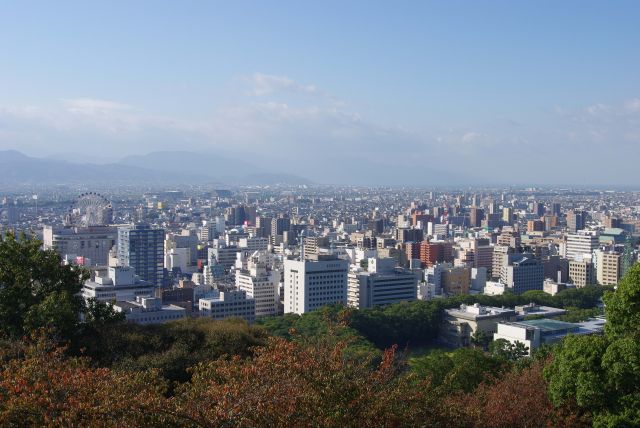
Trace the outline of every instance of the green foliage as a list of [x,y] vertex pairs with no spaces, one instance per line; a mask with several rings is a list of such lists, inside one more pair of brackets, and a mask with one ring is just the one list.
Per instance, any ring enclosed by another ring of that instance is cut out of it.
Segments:
[[410,365],[413,372],[417,375],[418,379],[429,379],[432,386],[440,388],[443,392],[450,393],[458,391],[470,392],[482,382],[502,372],[508,365],[503,361],[486,354],[480,350],[467,348],[462,348],[449,352],[435,350],[424,356],[411,359]]
[[376,358],[380,357],[380,351],[374,347],[372,343],[351,326],[350,319],[355,311],[350,308],[346,308],[340,305],[327,305],[315,311],[301,315],[293,314],[286,314],[282,316],[267,317],[259,319],[256,324],[263,328],[272,335],[301,343],[310,344],[322,341],[330,343],[336,343],[340,341],[346,343],[345,353],[350,356],[364,358]]
[[97,327],[126,321],[126,315],[122,312],[117,312],[113,310],[111,305],[101,302],[94,298],[89,298],[85,305],[84,312],[84,317],[85,323]]
[[545,376],[549,383],[549,393],[553,402],[558,405],[573,401],[585,411],[594,412],[594,426],[609,427],[640,426],[640,340],[638,323],[640,319],[640,264],[636,264],[628,271],[615,292],[608,293],[605,297],[607,322],[604,336],[575,336],[566,338],[556,349],[553,361],[545,370]]
[[572,307],[567,307],[567,313],[556,318],[562,321],[576,323],[588,320],[589,319],[603,314],[602,309],[598,308],[594,308],[584,309]]
[[474,333],[471,338],[471,342],[474,346],[479,348],[483,350],[486,350],[488,346],[492,339],[492,336],[480,329],[477,329]]
[[156,367],[167,380],[182,382],[190,379],[187,369],[200,362],[218,358],[225,355],[232,356],[239,355],[244,357],[251,355],[251,348],[265,344],[266,334],[263,329],[251,326],[242,319],[231,319],[220,321],[204,318],[198,319],[185,319],[157,325],[119,324],[106,324],[98,328],[87,330],[72,352],[81,353],[92,358],[99,366],[119,368],[129,370],[143,370]]
[[425,302],[421,301],[399,303],[383,307],[354,311],[350,318],[350,326],[381,349],[397,344],[401,347],[407,347],[429,344],[436,339],[441,320],[442,308],[438,301]]
[[61,265],[61,261],[56,251],[45,251],[41,249],[41,241],[23,235],[17,237],[9,231],[4,238],[0,238],[0,333],[16,338],[26,334],[32,334],[42,328],[53,333],[58,339],[68,339],[75,331],[83,305],[82,299],[77,296],[88,274],[79,267]]
[[529,348],[517,340],[515,344],[503,339],[496,339],[489,344],[489,352],[495,357],[502,360],[511,361],[517,361],[524,357],[528,356],[529,352]]
[[605,297],[607,321],[606,330],[609,337],[618,337],[626,335],[631,335],[640,340],[640,263],[637,263],[630,268],[620,282],[615,292],[608,293]]

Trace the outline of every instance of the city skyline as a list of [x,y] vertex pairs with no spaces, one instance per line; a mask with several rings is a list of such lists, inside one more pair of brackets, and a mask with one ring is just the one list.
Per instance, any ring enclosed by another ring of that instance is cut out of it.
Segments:
[[640,154],[640,61],[633,48],[640,39],[634,20],[639,8],[633,1],[604,4],[580,2],[517,4],[508,2],[443,4],[414,2],[394,7],[390,4],[350,3],[297,4],[284,2],[276,5],[193,3],[179,6],[120,2],[86,5],[38,2],[8,5],[0,18],[0,44],[4,59],[0,74],[0,150],[19,150],[27,155],[98,164],[157,151],[187,151],[243,160],[270,171],[294,174],[321,184],[431,184],[444,175],[458,183],[630,185],[640,177],[633,162]]

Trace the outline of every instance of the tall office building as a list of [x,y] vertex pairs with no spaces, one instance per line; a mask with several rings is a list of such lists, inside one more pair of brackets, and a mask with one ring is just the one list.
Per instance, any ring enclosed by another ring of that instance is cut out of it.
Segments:
[[596,260],[596,279],[600,285],[617,285],[621,276],[620,274],[621,270],[621,254],[614,252],[607,252],[599,250],[595,252]]
[[531,254],[525,253],[523,254],[509,254],[504,256],[507,262],[503,264],[500,278],[501,282],[511,288],[514,294],[520,294],[526,291],[535,290],[543,290],[544,276],[544,269],[542,264]]
[[559,217],[561,216],[561,204],[557,202],[554,202],[552,205],[552,215]]
[[513,223],[514,217],[513,208],[509,207],[504,207],[503,210],[502,221],[507,224],[509,224],[509,225]]
[[593,263],[589,260],[583,260],[579,261],[571,260],[569,262],[569,282],[574,284],[577,287],[582,287],[596,283],[595,277],[595,273]]
[[366,270],[353,271],[348,274],[348,294],[347,298],[349,306],[361,309],[381,305],[415,300],[417,295],[417,277],[413,272],[395,268],[397,260],[389,258],[385,259],[369,258]]
[[294,313],[301,314],[312,311],[328,304],[347,304],[347,278],[349,265],[347,261],[330,255],[318,255],[315,260],[284,260],[284,299],[285,313]]
[[586,213],[583,211],[578,211],[572,210],[567,213],[566,219],[567,227],[567,231],[574,233],[585,228],[585,221]]
[[571,233],[567,235],[566,248],[566,258],[572,260],[581,260],[585,255],[590,256],[594,250],[598,248],[599,243],[598,236],[594,233]]
[[271,236],[275,237],[283,234],[283,232],[290,230],[291,222],[289,217],[282,217],[278,218],[273,218],[271,225]]
[[617,218],[612,216],[606,216],[604,219],[604,224],[605,228],[621,228],[622,222],[621,218]]
[[473,207],[471,208],[470,209],[470,226],[473,227],[480,227],[484,218],[484,212],[481,208]]
[[532,232],[541,232],[545,230],[545,224],[543,221],[539,220],[529,220],[527,223],[527,232],[531,233]]
[[258,216],[256,219],[256,235],[260,237],[266,237],[270,236],[271,232],[271,226],[273,218],[264,216]]
[[118,227],[118,234],[117,253],[118,261],[121,266],[130,266],[135,270],[135,274],[141,279],[159,287],[163,286],[164,274],[164,243],[165,233],[164,229],[152,228],[146,224],[138,224],[134,226]]

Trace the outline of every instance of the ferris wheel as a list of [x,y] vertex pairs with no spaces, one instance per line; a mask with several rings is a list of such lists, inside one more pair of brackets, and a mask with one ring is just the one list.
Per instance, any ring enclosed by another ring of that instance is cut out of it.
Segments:
[[111,202],[103,196],[95,192],[88,192],[80,195],[72,204],[66,217],[65,222],[69,225],[86,227],[91,226],[107,225],[112,222],[113,211]]

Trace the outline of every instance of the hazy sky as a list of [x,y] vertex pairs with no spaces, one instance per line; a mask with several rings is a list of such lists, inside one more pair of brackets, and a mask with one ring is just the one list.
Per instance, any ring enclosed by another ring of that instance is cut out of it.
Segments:
[[108,161],[127,155],[162,150],[214,152],[272,165],[273,169],[300,174],[320,182],[405,180],[422,176],[426,182],[436,169],[452,176],[483,177],[484,181],[500,182],[629,184],[640,180],[640,2],[636,1],[362,1],[89,1],[24,1],[5,2],[0,9],[0,149],[16,149],[35,156],[66,155],[93,162]]

